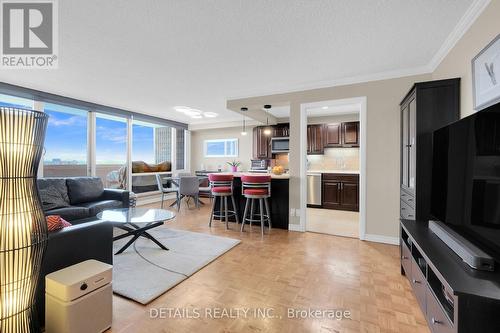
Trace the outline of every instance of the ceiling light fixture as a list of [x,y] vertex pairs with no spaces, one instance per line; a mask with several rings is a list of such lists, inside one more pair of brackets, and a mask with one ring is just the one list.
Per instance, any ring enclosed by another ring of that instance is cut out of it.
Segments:
[[[246,129],[245,119],[245,116],[243,114],[243,123],[241,135],[244,136],[248,135],[247,134]],[[248,108],[244,107],[241,107],[240,111],[243,112],[249,111],[248,110]]]
[[218,116],[218,114],[213,112],[204,112],[203,115],[208,118],[214,118]]
[[175,105],[174,110],[178,112],[182,112],[182,113],[190,110],[191,108],[184,106],[176,106]]
[[272,130],[270,126],[269,125],[269,110],[270,110],[272,106],[270,105],[264,105],[264,109],[266,110],[266,127],[263,132],[264,135],[269,136],[272,134]]
[[214,112],[204,112],[198,109],[193,108],[185,106],[175,106],[174,109],[178,112],[183,113],[187,116],[188,116],[192,118],[199,119],[204,117],[209,118],[214,118],[218,116],[218,114]]

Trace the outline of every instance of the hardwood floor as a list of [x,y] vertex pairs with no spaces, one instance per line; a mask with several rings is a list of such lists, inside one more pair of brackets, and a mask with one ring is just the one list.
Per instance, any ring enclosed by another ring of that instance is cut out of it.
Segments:
[[[411,291],[407,279],[400,275],[399,252],[396,246],[360,241],[355,239],[310,233],[288,232],[284,230],[273,229],[262,238],[257,227],[251,232],[240,233],[233,223],[227,232],[222,223],[216,220],[212,227],[208,228],[209,204],[198,210],[187,210],[184,204],[181,211],[173,222],[169,223],[166,227],[206,233],[240,239],[242,243],[149,304],[145,306],[114,295],[113,326],[109,333],[140,332],[263,332],[396,332],[400,333],[429,332],[423,316]],[[287,319],[288,308],[294,309],[349,310],[351,319],[338,320],[329,318]],[[199,310],[202,317],[198,319],[176,318],[150,318],[150,312],[161,308],[180,308],[192,315]],[[233,309],[250,308],[247,317],[214,319],[205,317],[205,309],[213,308]],[[282,318],[255,318],[252,314],[257,309],[272,308],[271,315]]]

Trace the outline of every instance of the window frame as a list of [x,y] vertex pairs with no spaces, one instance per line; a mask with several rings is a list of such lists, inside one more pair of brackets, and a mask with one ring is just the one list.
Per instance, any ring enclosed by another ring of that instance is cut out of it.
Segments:
[[[207,158],[211,158],[232,157],[239,157],[239,139],[237,138],[225,138],[221,139],[210,139],[204,140],[204,157]],[[219,143],[221,142],[225,143],[224,144],[224,154],[220,155],[208,155],[208,143]],[[232,154],[228,154],[228,145],[226,145],[230,142],[235,142],[235,151],[234,155]]]

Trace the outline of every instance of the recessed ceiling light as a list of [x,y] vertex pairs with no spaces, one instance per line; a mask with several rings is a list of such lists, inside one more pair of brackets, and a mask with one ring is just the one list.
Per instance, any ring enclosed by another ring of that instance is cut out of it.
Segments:
[[324,110],[326,110],[330,107],[326,106],[323,106],[322,109]]
[[192,109],[190,110],[184,111],[185,114],[189,116],[200,116],[201,118],[201,113],[200,111],[196,111]]
[[185,106],[176,106],[174,107],[175,111],[180,112],[185,112],[190,110],[190,108]]
[[189,116],[192,118],[197,119],[203,118],[202,115],[198,114],[193,114]]
[[218,114],[214,112],[204,112],[203,115],[208,118],[214,118],[218,116]]

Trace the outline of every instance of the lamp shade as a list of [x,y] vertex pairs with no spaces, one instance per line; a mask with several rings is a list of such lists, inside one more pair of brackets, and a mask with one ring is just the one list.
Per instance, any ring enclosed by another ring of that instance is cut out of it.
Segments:
[[41,263],[47,237],[47,228],[36,184],[37,171],[42,154],[48,116],[42,112],[28,110],[0,107],[0,114],[0,332],[4,333],[25,332],[34,332],[38,330],[38,324],[34,317],[35,313],[34,308],[35,293],[40,271]]

